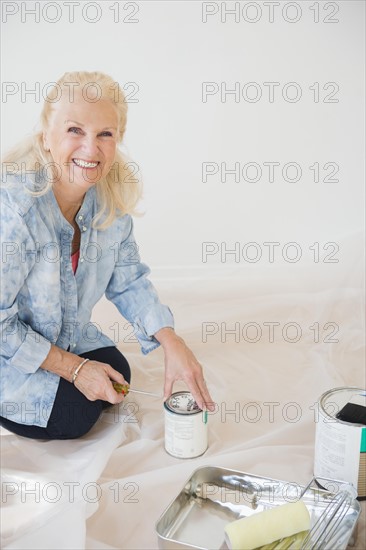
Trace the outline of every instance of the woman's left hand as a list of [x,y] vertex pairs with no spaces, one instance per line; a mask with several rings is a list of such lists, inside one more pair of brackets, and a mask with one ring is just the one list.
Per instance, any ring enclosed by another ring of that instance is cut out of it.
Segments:
[[202,367],[184,341],[170,328],[163,328],[155,334],[156,339],[160,342],[164,350],[165,356],[165,370],[164,401],[172,394],[174,382],[181,380],[185,382],[197,404],[203,410],[208,410],[212,411],[216,408],[214,402],[210,395],[205,382],[203,374]]

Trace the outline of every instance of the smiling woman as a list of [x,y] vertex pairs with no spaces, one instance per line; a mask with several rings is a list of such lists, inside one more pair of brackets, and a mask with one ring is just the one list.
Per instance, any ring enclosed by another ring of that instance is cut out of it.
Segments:
[[0,423],[9,430],[22,436],[46,439],[66,439],[80,437],[94,425],[104,408],[122,401],[124,396],[115,391],[112,382],[123,384],[130,382],[130,369],[126,359],[111,340],[97,329],[90,320],[93,307],[104,294],[133,326],[143,352],[148,353],[161,344],[165,355],[164,398],[170,396],[175,380],[184,380],[201,409],[212,401],[203,378],[202,368],[191,351],[175,332],[172,313],[159,299],[156,291],[147,276],[151,270],[141,261],[133,234],[132,214],[140,196],[140,185],[118,147],[125,133],[127,108],[123,92],[110,77],[101,73],[65,73],[49,92],[41,114],[41,128],[35,135],[16,146],[4,159],[1,195],[2,280],[0,301],[1,311],[0,337],[1,341],[1,400]]
[[[104,217],[100,227],[106,227],[112,223],[118,211],[133,214],[138,201],[141,196],[141,188],[132,166],[117,147],[122,141],[125,133],[127,118],[127,104],[123,90],[110,76],[97,72],[75,72],[64,74],[47,92],[40,118],[40,130],[33,135],[15,146],[3,159],[3,172],[6,180],[13,174],[22,173],[26,170],[34,170],[39,177],[44,175],[42,189],[38,194],[47,193],[52,186],[55,190],[60,181],[68,184],[68,193],[72,192],[74,182],[86,190],[98,182],[97,190],[101,207],[95,220],[96,223]],[[84,163],[94,161],[98,163],[95,168]],[[95,153],[99,158],[93,159]]]

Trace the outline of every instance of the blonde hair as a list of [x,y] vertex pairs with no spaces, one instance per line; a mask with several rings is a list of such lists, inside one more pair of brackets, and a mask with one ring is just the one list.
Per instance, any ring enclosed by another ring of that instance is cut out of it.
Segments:
[[[4,157],[2,161],[4,170],[4,164],[13,164],[12,175],[20,171],[20,165],[25,166],[26,170],[38,172],[42,166],[53,165],[52,154],[44,148],[43,139],[43,132],[48,126],[53,104],[60,94],[66,91],[70,94],[70,84],[74,84],[76,91],[91,86],[99,91],[98,99],[107,99],[113,102],[117,111],[119,132],[117,138],[118,145],[122,142],[126,128],[127,116],[127,105],[124,94],[120,86],[110,76],[100,72],[67,72],[53,85],[49,86],[40,117],[41,128],[32,135],[25,138],[13,147]],[[117,217],[127,213],[137,215],[136,206],[142,194],[141,183],[135,176],[135,170],[136,164],[128,161],[126,156],[117,147],[114,162],[107,175],[99,180],[96,186],[100,208],[93,221],[99,229],[103,229],[111,225]],[[47,193],[52,186],[56,177],[53,169],[53,175],[40,190],[30,190],[31,193],[38,196]]]

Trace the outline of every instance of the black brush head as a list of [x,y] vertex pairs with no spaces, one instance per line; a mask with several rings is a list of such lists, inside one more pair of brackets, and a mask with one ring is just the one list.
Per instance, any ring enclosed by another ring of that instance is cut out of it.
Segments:
[[336,418],[346,422],[358,424],[366,425],[366,407],[358,404],[352,403],[348,403],[336,414]]

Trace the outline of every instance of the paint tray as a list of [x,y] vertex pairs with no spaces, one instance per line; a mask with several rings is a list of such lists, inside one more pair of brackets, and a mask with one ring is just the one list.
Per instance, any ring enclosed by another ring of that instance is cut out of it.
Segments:
[[[224,527],[229,522],[287,502],[296,502],[305,488],[293,482],[257,476],[238,471],[214,467],[201,467],[195,471],[177,496],[160,517],[156,524],[159,548],[168,550],[183,549],[198,549],[221,550],[227,548],[224,541]],[[347,546],[352,543],[352,537],[361,509],[358,500],[353,500],[345,515],[329,541],[323,550],[346,550]],[[315,525],[323,512],[339,490],[335,481],[333,492],[309,486],[302,497],[311,515],[311,526]],[[283,549],[301,548],[301,543],[306,533],[301,533],[284,539]],[[270,550],[275,544],[260,547],[264,550]]]

